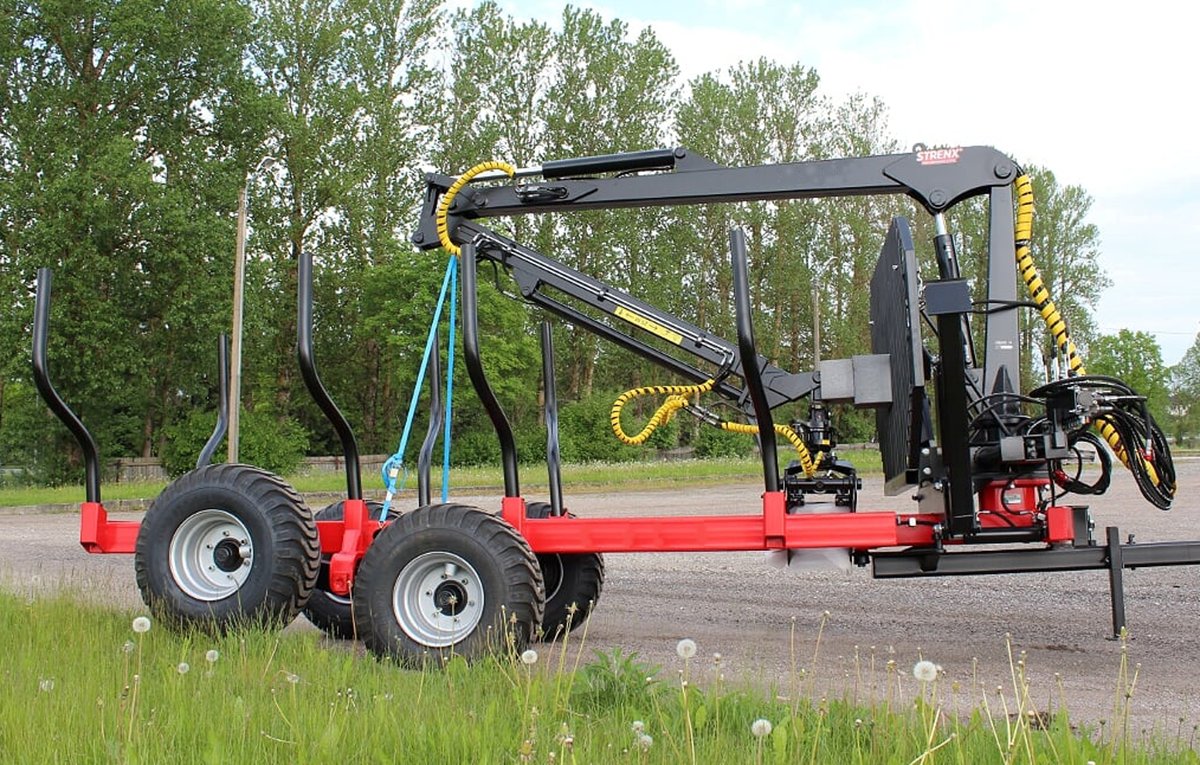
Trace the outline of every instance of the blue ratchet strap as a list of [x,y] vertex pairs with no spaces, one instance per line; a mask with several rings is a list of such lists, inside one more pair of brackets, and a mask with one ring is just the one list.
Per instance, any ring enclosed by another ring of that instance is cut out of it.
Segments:
[[447,367],[443,443],[442,503],[448,502],[450,464],[452,407],[453,395],[453,380],[455,360],[456,307],[458,290],[458,257],[453,257],[450,297],[449,324],[448,360]]
[[[397,451],[382,465],[381,472],[386,491],[379,520],[383,521],[387,518],[391,502],[398,490],[396,481],[403,469],[405,481],[408,472],[403,467],[404,454],[411,431],[430,355],[435,343],[437,327],[450,283],[456,275],[456,258],[451,258],[444,278],[419,369],[405,424]],[[401,480],[400,489],[404,485]]]

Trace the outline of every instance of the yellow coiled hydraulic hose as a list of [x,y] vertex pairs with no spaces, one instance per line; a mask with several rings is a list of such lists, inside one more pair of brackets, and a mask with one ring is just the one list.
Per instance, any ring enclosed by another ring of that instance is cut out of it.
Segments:
[[455,197],[467,184],[477,176],[485,172],[497,170],[502,171],[512,178],[516,172],[515,167],[508,163],[501,161],[489,161],[477,164],[461,175],[444,194],[439,202],[435,216],[437,234],[442,247],[456,257],[461,253],[461,248],[452,241],[449,235],[448,226],[449,211]]
[[[610,421],[614,434],[623,443],[634,446],[644,444],[657,428],[667,424],[679,410],[687,406],[689,402],[689,396],[698,395],[711,391],[716,382],[715,378],[697,385],[647,386],[631,389],[623,393],[615,400],[610,412]],[[624,431],[620,421],[622,409],[630,400],[645,395],[666,395],[667,399],[654,413],[643,429],[632,437]],[[791,427],[776,424],[774,428],[776,433],[787,439],[797,451],[801,466],[807,477],[813,477],[819,465],[820,454],[815,462],[802,439]],[[756,435],[761,431],[757,426],[725,421],[714,423],[723,430],[743,434]]]
[[[1016,179],[1014,186],[1017,198],[1017,206],[1015,238],[1017,267],[1033,301],[1037,307],[1059,350],[1065,354],[1072,374],[1085,375],[1086,371],[1081,356],[1069,335],[1066,323],[1053,301],[1036,267],[1031,254],[1031,244],[1034,207],[1032,181],[1028,175],[1023,174]],[[1154,484],[1161,486],[1161,481],[1153,465],[1142,456],[1134,444],[1127,449],[1119,434],[1112,424],[1104,420],[1098,420],[1095,427],[1124,465],[1130,467],[1131,454],[1140,461],[1147,475]],[[1169,493],[1175,492],[1172,485]]]

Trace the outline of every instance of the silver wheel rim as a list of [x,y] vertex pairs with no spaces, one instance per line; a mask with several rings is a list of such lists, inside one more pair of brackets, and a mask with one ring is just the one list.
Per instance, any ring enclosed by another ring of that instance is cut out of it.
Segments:
[[223,510],[207,509],[192,514],[177,528],[170,541],[168,555],[169,567],[174,581],[186,595],[195,599],[208,602],[220,600],[233,594],[244,584],[250,575],[253,559],[253,547],[249,531],[245,525],[233,515]]
[[416,643],[433,648],[449,647],[467,638],[477,627],[482,617],[484,605],[484,593],[475,569],[464,559],[452,552],[434,551],[417,556],[399,571],[393,590],[393,611],[400,628]]

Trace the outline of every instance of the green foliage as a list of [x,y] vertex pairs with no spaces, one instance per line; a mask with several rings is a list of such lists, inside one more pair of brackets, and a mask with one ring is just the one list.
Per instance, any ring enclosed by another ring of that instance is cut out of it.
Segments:
[[754,451],[756,439],[752,436],[730,432],[707,426],[700,429],[693,444],[696,457],[703,458],[742,457],[749,455]]
[[1115,335],[1104,335],[1094,340],[1088,347],[1085,367],[1088,373],[1114,377],[1123,381],[1140,395],[1145,396],[1152,415],[1158,418],[1166,418],[1168,402],[1168,372],[1163,363],[1160,347],[1153,336],[1145,332],[1138,332],[1122,329]]
[[572,701],[583,711],[591,713],[619,709],[630,712],[637,716],[643,716],[651,712],[657,701],[664,696],[666,689],[657,679],[660,668],[641,661],[635,651],[626,652],[615,646],[610,652],[595,651],[592,661],[583,667],[575,683],[572,693]]
[[1169,370],[1170,382],[1170,413],[1171,431],[1177,443],[1192,445],[1200,436],[1200,334],[1178,364]]
[[[300,424],[289,418],[281,419],[271,413],[262,411],[244,411],[240,418],[238,458],[240,462],[253,465],[276,474],[292,473],[299,466],[308,445],[308,434]],[[194,468],[201,449],[211,434],[216,422],[216,413],[197,410],[167,428],[165,443],[161,455],[164,467],[171,476],[177,476]],[[214,456],[214,462],[223,462],[223,442]]]
[[618,462],[634,460],[645,455],[647,447],[628,446],[620,442],[612,432],[609,416],[612,404],[618,393],[609,391],[591,395],[581,400],[565,404],[560,411],[559,425],[562,459],[574,462]]

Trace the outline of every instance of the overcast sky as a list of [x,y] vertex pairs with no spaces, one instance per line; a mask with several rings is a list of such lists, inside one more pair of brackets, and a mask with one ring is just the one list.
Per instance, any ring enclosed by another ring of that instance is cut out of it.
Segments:
[[[648,24],[675,55],[685,78],[761,56],[816,68],[827,96],[860,91],[879,97],[888,105],[890,131],[903,144],[992,145],[1021,162],[1051,168],[1061,185],[1080,184],[1094,197],[1091,219],[1102,233],[1102,266],[1113,282],[1097,307],[1101,332],[1114,333],[1122,328],[1151,332],[1159,342],[1166,364],[1176,364],[1200,331],[1200,143],[1197,139],[1200,5],[1176,0],[1009,3],[953,0],[817,0],[809,2],[753,0],[579,0],[575,3],[628,22],[634,35]],[[558,22],[563,4],[531,0],[502,3],[513,16]]]

